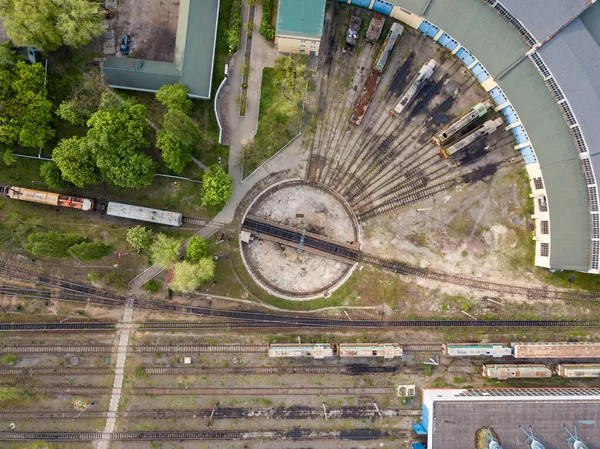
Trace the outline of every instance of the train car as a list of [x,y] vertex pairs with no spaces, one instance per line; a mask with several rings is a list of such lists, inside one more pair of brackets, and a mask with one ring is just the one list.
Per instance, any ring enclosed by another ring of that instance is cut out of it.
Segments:
[[501,344],[496,344],[492,343],[488,344],[448,344],[444,343],[443,348],[444,354],[451,357],[472,356],[490,356],[495,358],[512,356],[512,348]]
[[143,221],[172,226],[182,226],[182,214],[177,212],[167,211],[113,202],[109,202],[106,212],[108,215],[117,217]]
[[504,380],[515,378],[548,378],[552,376],[552,370],[544,365],[526,365],[504,364],[494,364],[490,365],[482,365],[482,372],[483,376],[493,379]]
[[600,377],[600,364],[558,364],[556,368],[557,374],[559,376],[567,378],[595,378]]
[[316,344],[273,344],[269,345],[268,356],[275,358],[302,357],[312,357],[315,359],[320,359],[333,357],[333,346],[330,344],[324,344],[318,343]]
[[357,16],[352,16],[350,22],[348,29],[347,29],[345,42],[343,52],[350,54],[353,54],[358,41],[360,29],[362,23],[362,19]]
[[353,124],[358,126],[362,121],[374,96],[381,77],[381,73],[374,70],[369,74],[360,98],[354,109],[349,121]]
[[514,358],[596,358],[600,357],[600,343],[573,342],[569,343],[511,343],[513,350]]
[[476,142],[495,132],[497,129],[503,125],[503,120],[499,117],[489,120],[482,125],[468,134],[458,142],[446,148],[440,148],[440,155],[445,159],[446,159],[459,152]]
[[491,100],[487,100],[482,103],[478,103],[441,130],[432,137],[433,142],[439,146],[440,146],[457,133],[478,119],[484,116],[492,105]]
[[388,62],[392,52],[397,42],[403,33],[404,27],[397,23],[393,23],[379,52],[377,56],[375,64],[373,70],[380,72],[383,72]]
[[3,194],[4,196],[12,199],[54,206],[58,206],[85,211],[93,210],[94,204],[94,200],[49,192],[40,191],[21,187],[11,186],[6,186],[3,190]]
[[404,110],[411,104],[425,83],[433,74],[437,66],[437,62],[431,58],[427,63],[424,64],[416,75],[415,75],[402,95],[400,100],[391,112],[391,115],[398,118]]
[[365,36],[366,40],[370,42],[375,43],[379,40],[385,23],[385,19],[383,15],[376,13],[371,20]]
[[403,350],[400,344],[387,343],[383,344],[338,344],[338,355],[341,357],[382,357],[385,359],[390,359],[403,356]]

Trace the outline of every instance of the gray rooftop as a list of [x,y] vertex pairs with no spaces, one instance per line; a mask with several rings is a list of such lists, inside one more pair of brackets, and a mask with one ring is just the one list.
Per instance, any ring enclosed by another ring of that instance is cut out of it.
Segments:
[[540,42],[550,37],[563,26],[571,20],[578,16],[589,4],[589,0],[501,0],[501,2],[534,36]]
[[173,63],[129,58],[125,57],[108,57],[104,63],[103,70],[106,84],[112,87],[117,88],[155,92],[162,86],[166,84],[176,84],[182,76]]

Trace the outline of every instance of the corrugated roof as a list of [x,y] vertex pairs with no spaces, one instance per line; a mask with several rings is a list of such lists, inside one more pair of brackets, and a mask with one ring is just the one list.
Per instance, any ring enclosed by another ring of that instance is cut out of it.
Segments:
[[326,0],[280,0],[278,8],[277,23],[276,31],[277,35],[322,38]]
[[594,3],[585,11],[581,14],[579,18],[590,33],[596,42],[600,45],[600,3]]
[[107,58],[104,64],[103,69],[106,84],[112,87],[134,90],[156,91],[162,86],[166,84],[173,84],[179,82],[181,75],[173,63],[111,56]]
[[537,71],[530,61],[526,58],[498,82],[515,108],[534,146],[543,174],[549,206],[551,229],[551,243],[550,266],[568,269],[589,270],[590,238],[589,213],[586,187],[574,142],[567,125],[554,99]]
[[494,78],[521,58],[527,49],[523,40],[507,22],[499,18],[498,14],[481,0],[433,0],[426,11],[425,18],[437,26],[443,29],[456,39],[481,61],[485,67]]
[[218,16],[219,12],[219,0],[191,0],[189,5],[187,30],[181,83],[189,85],[191,97],[210,98],[211,91]]
[[557,81],[568,100],[570,106],[577,119],[591,155],[595,173],[600,176],[600,130],[598,126],[598,115],[600,111],[600,79],[598,75],[600,71],[600,48],[591,34],[580,19],[576,19],[540,49],[539,53]]
[[589,0],[501,0],[501,2],[534,36],[540,42],[551,36],[555,32],[559,30],[564,24],[576,17],[587,7]]

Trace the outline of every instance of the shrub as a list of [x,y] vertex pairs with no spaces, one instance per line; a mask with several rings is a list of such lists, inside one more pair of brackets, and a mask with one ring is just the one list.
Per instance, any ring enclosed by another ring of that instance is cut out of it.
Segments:
[[96,283],[100,281],[100,276],[96,271],[92,270],[87,274],[86,279],[87,281],[92,283]]
[[47,232],[35,232],[30,234],[28,238],[28,243],[25,248],[28,251],[35,255],[58,258],[69,258],[71,255],[68,251],[70,247],[81,243],[85,241],[84,237],[78,234],[70,233],[62,233],[54,231],[49,231]]
[[259,32],[265,39],[272,40],[275,38],[275,30],[272,26],[271,23],[273,11],[273,0],[263,0],[262,5],[262,11],[261,22]]
[[160,282],[154,279],[151,279],[143,285],[143,288],[148,291],[152,293],[153,293],[158,291],[160,287]]
[[94,242],[84,242],[71,246],[67,251],[69,254],[80,261],[86,261],[97,260],[103,258],[111,253],[111,247],[97,240],[92,241]]
[[125,280],[123,275],[119,270],[115,269],[110,271],[106,274],[106,282],[110,285],[116,287],[122,288],[125,287]]
[[242,17],[241,18],[242,8],[242,4],[241,0],[234,0],[232,3],[230,13],[230,24],[229,28],[226,32],[226,39],[227,43],[230,48],[230,51],[235,52],[239,48],[240,40],[240,32]]

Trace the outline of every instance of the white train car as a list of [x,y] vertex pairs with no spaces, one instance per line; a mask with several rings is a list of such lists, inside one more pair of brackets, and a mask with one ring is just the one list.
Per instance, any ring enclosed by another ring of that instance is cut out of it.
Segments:
[[503,364],[482,365],[482,372],[483,376],[493,379],[504,380],[516,378],[550,378],[552,375],[552,370],[544,365],[525,365]]
[[273,344],[269,345],[268,357],[277,358],[300,357],[312,357],[315,359],[322,359],[327,357],[333,357],[333,346],[330,344],[322,344],[319,343],[315,344]]
[[382,357],[385,359],[391,359],[403,356],[403,350],[400,344],[388,343],[383,344],[338,344],[338,353],[339,357]]
[[420,91],[424,84],[433,74],[437,66],[437,62],[431,58],[428,62],[423,65],[419,71],[411,81],[409,85],[405,90],[400,100],[396,106],[391,112],[391,115],[398,118],[402,113],[412,102]]
[[448,344],[444,343],[443,346],[444,354],[451,357],[461,357],[484,356],[490,356],[496,358],[512,356],[512,348],[501,344],[496,344],[492,343],[488,344]]
[[136,220],[172,226],[181,226],[183,217],[181,213],[137,206],[109,201],[106,213],[111,216]]
[[499,117],[495,117],[497,118],[488,120],[482,125],[468,134],[459,141],[449,147],[440,149],[440,155],[445,159],[451,156],[484,138],[494,132],[504,124],[503,120]]
[[558,364],[556,368],[557,375],[562,377],[569,378],[596,378],[600,377],[600,364]]

